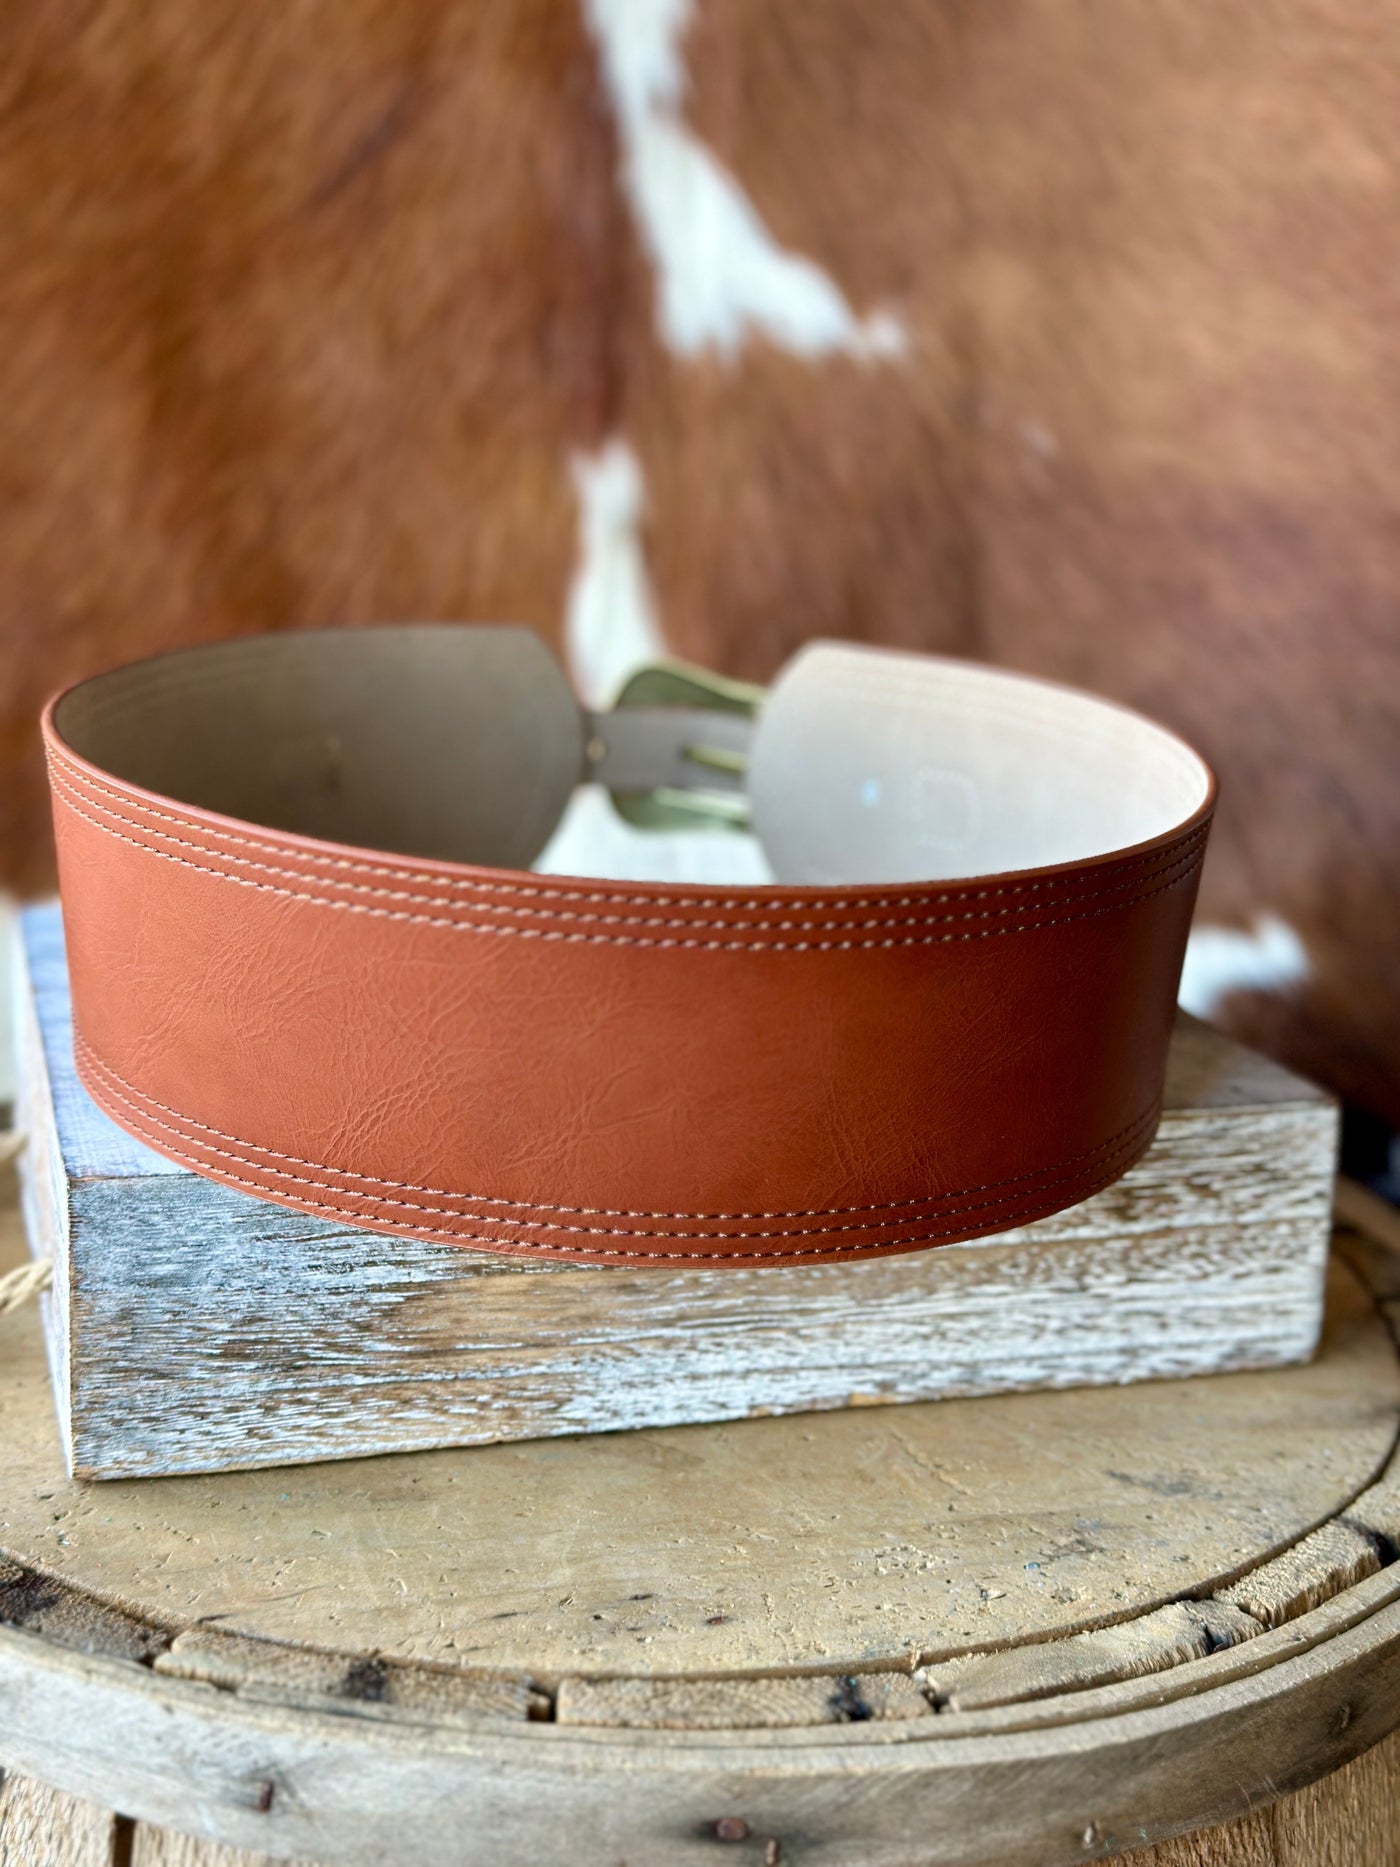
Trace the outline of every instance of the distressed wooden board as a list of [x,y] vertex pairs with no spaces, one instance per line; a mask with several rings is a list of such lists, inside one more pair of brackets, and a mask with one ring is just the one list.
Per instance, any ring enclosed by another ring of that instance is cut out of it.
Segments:
[[1336,1115],[1317,1090],[1188,1020],[1174,1045],[1163,1125],[1150,1155],[1119,1184],[1069,1212],[993,1240],[860,1264],[732,1271],[625,1271],[526,1263],[354,1231],[215,1186],[157,1156],[107,1121],[81,1090],[72,1069],[61,929],[53,909],[24,917],[38,1013],[23,1011],[26,1207],[35,1248],[56,1258],[57,1289],[47,1308],[55,1383],[74,1465],[86,1476],[204,1470],[449,1444],[1275,1365],[1307,1357],[1317,1337]]
[[16,1773],[0,1771],[0,1867],[120,1867],[116,1857],[117,1820],[109,1811]]
[[[268,1857],[242,1849],[230,1848],[145,1824],[137,1824],[130,1855],[129,1867],[267,1867]],[[314,1867],[313,1863],[303,1863],[301,1867]]]
[[1263,1671],[1165,1703],[1034,1731],[947,1739],[940,1716],[766,1733],[766,1745],[747,1733],[587,1730],[546,1723],[433,1732],[256,1703],[122,1662],[48,1649],[33,1636],[0,1630],[0,1748],[32,1770],[38,1754],[59,1778],[159,1826],[179,1826],[271,1856],[366,1867],[401,1858],[421,1867],[460,1867],[465,1840],[485,1867],[528,1860],[547,1867],[613,1867],[627,1859],[690,1867],[713,1861],[721,1824],[742,1823],[756,1863],[773,1840],[789,1867],[1063,1867],[1243,1814],[1258,1800],[1297,1788],[1360,1754],[1400,1720],[1400,1603],[1393,1603]]
[[[1122,1867],[1394,1867],[1399,1858],[1397,1812],[1400,1808],[1400,1735],[1393,1734],[1341,1769],[1259,1811],[1207,1831],[1201,1830],[1119,1858]],[[264,1867],[267,1859],[142,1826],[138,1829],[131,1867]],[[771,1867],[782,1867],[783,1855],[765,1848]],[[790,1867],[796,1867],[797,1857],[789,1853]]]
[[[1384,1465],[1400,1414],[1400,1374],[1388,1334],[1353,1276],[1339,1267],[1323,1352],[1304,1367],[1122,1389],[1085,1389],[419,1454],[271,1472],[86,1486],[64,1476],[33,1308],[0,1320],[0,1443],[5,1450],[0,1545],[25,1562],[151,1620],[179,1626],[205,1615],[224,1630],[343,1650],[525,1672],[546,1685],[563,1676],[852,1671],[1076,1631],[1224,1585],[1336,1514]],[[23,1249],[11,1219],[9,1253]]]
[[894,1672],[852,1675],[683,1680],[567,1678],[555,1694],[555,1723],[598,1728],[655,1729],[691,1731],[797,1727],[934,1717],[934,1707],[914,1678]]
[[86,1593],[0,1555],[0,1623],[26,1629],[74,1650],[99,1653],[139,1663],[150,1663],[168,1643],[168,1637],[159,1625],[114,1607]]
[[153,1656],[153,1669],[168,1676],[204,1681],[247,1698],[335,1710],[343,1714],[385,1718],[443,1727],[486,1719],[524,1720],[548,1708],[525,1674],[449,1668],[280,1644],[198,1626],[178,1635]]
[[956,1713],[1039,1699],[1170,1669],[1257,1635],[1264,1623],[1233,1603],[1209,1599],[1169,1604],[1125,1621],[1056,1639],[955,1657],[920,1669],[916,1675],[940,1707]]
[[[1236,1821],[1116,1857],[1123,1867],[1395,1867],[1398,1811],[1400,1807],[1400,1734],[1392,1734],[1361,1756],[1318,1781]],[[137,1823],[128,1857],[120,1858],[102,1842],[114,1825],[110,1817],[29,1779],[10,1776],[0,1799],[0,1867],[161,1867],[268,1867],[272,1857]],[[22,1808],[27,1826],[22,1832],[14,1816]],[[789,1849],[789,1867],[797,1867],[800,1856]],[[90,1832],[97,1846],[82,1848]],[[22,1833],[27,1851],[17,1851]],[[783,1867],[780,1847],[775,1867]]]
[[[622,1858],[704,1861],[717,1840],[741,1836],[750,1858],[837,1867],[1066,1867],[1205,1823],[1219,1823],[1345,1762],[1400,1720],[1400,1563],[1386,1534],[1400,1486],[1395,1455],[1371,1484],[1342,1486],[1326,1525],[1263,1557],[1246,1576],[1273,1628],[1231,1603],[1231,1580],[1196,1585],[1197,1596],[1098,1627],[905,1671],[732,1673],[718,1678],[561,1676],[550,1701],[499,1675],[393,1661],[374,1649],[311,1650],[248,1639],[194,1603],[174,1618],[93,1597],[51,1576],[8,1574],[0,1625],[0,1753],[137,1814],[140,1845],[191,1867],[229,1867],[219,1854],[159,1834],[152,1822],[182,1824],[254,1851],[240,1867],[291,1856],[346,1867],[409,1856],[423,1867],[456,1867],[465,1833],[479,1859],[612,1867]],[[1323,1793],[1234,1825],[1240,1847],[1279,1843],[1273,1867],[1334,1858]],[[280,1512],[248,1513],[229,1553],[257,1557]],[[1153,1866],[1243,1861],[1196,1835]],[[830,1418],[651,1436],[760,1435],[839,1423]],[[1219,1393],[1266,1380],[1302,1386],[1314,1369],[1191,1385]],[[1364,1355],[1375,1335],[1352,1325],[1329,1341],[1327,1354]],[[1153,1492],[1166,1516],[1191,1508],[1182,1486],[1158,1482]],[[1287,1469],[1290,1440],[1261,1434],[1256,1457]],[[973,1417],[1019,1407],[1018,1397],[947,1408]],[[342,1520],[354,1526],[370,1500],[358,1489],[342,1498]],[[1097,1573],[1100,1596],[1117,1604],[1113,1567]],[[1375,1809],[1358,1813],[1371,1840],[1387,1832]],[[179,1485],[120,1487],[153,1502]],[[449,1456],[477,1468],[495,1455],[478,1449]],[[961,1682],[960,1693],[928,1690],[938,1673]],[[0,1477],[0,1524],[7,1523],[11,1485]],[[1339,1311],[1357,1293],[1343,1276]],[[1132,1408],[1150,1389],[1117,1396]],[[0,1454],[12,1450],[0,1414]]]
[[1121,1867],[1395,1867],[1400,1860],[1400,1734],[1392,1734],[1356,1759],[1306,1787],[1235,1822],[1204,1832],[1198,1831],[1122,1857]]
[[1274,1627],[1294,1619],[1327,1598],[1380,1570],[1384,1556],[1376,1538],[1343,1517],[1319,1528],[1296,1545],[1219,1592],[1219,1600],[1244,1610],[1263,1626]]

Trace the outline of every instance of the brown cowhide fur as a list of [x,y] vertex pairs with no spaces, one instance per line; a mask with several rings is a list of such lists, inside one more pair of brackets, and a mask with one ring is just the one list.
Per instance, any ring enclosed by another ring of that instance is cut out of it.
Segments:
[[33,0],[0,19],[0,586],[3,603],[3,854],[10,883],[32,890],[50,874],[33,714],[59,680],[166,645],[258,629],[390,617],[521,617],[557,639],[578,540],[571,458],[618,434],[639,454],[647,490],[646,551],[662,626],[675,652],[761,678],[807,635],[834,634],[988,657],[1136,702],[1187,732],[1218,766],[1224,794],[1200,912],[1226,926],[1276,914],[1307,946],[1308,982],[1227,1001],[1228,1022],[1363,1105],[1400,1120],[1400,12],[1370,0],[1065,4],[1063,0],[700,0],[684,42],[687,124],[739,182],[777,242],[819,264],[855,308],[884,307],[908,333],[902,359],[803,358],[756,334],[734,356],[676,354],[653,316],[654,274],[619,178],[619,130],[581,0],[292,0],[276,8]]

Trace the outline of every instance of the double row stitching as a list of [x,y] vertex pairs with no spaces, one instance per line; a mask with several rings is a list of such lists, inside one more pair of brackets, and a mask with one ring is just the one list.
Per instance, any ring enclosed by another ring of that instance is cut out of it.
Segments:
[[[1194,848],[1176,859],[1109,886],[1057,897],[1052,901],[946,914],[845,921],[837,920],[787,921],[706,920],[589,913],[528,906],[475,903],[470,911],[617,926],[763,933],[863,931],[902,927],[920,927],[1041,913],[1119,893],[1187,866],[1196,857]],[[319,878],[305,876],[300,871],[236,855],[149,826],[71,790],[58,778],[54,784],[70,803],[86,802],[92,809],[140,833],[214,859],[209,866],[213,873],[228,873],[220,865],[221,861],[286,879],[315,885]],[[436,897],[328,878],[318,885],[392,901],[432,907],[455,908],[456,903]],[[308,899],[331,900],[336,898],[298,890]]]
[[[664,938],[656,939],[564,931],[465,921],[446,916],[427,916],[337,899],[257,881],[222,868],[194,862],[112,828],[81,809],[69,789],[57,783],[54,791],[63,798],[65,807],[105,835],[126,843],[148,855],[233,884],[328,909],[396,922],[476,933],[553,942],[661,949],[785,953],[885,949],[951,943],[1032,932],[1121,911],[1183,884],[1194,874],[1199,852],[1194,852],[1184,873],[1169,883],[1085,913],[1028,921],[1018,925],[953,934],[904,936],[875,940],[767,942]],[[92,808],[114,815],[88,798]]]
[[[96,1055],[80,1034],[74,1032],[74,1049],[88,1066],[112,1080],[137,1099],[189,1127],[292,1165],[306,1167],[393,1189],[541,1213],[563,1213],[570,1216],[715,1221],[843,1216],[863,1212],[881,1212],[927,1203],[927,1196],[874,1204],[818,1208],[741,1211],[736,1212],[594,1208],[585,1206],[539,1205],[529,1201],[458,1192],[417,1183],[392,1180],[288,1154],[205,1124],[139,1089]],[[1160,1113],[1160,1097],[1142,1113],[1099,1144],[1039,1170],[953,1191],[936,1197],[955,1197],[1018,1185],[1043,1173],[1074,1165],[1110,1151]]]
[[[49,746],[50,767],[58,767],[79,790],[83,802],[101,808],[81,787],[97,792],[145,816],[271,856],[278,856],[359,874],[426,883],[446,889],[515,895],[543,899],[601,904],[649,906],[669,897],[658,893],[639,895],[559,889],[544,885],[504,883],[483,878],[461,878],[358,861],[315,851],[289,851],[284,845],[222,829],[156,807],[89,776],[54,746]],[[872,907],[915,907],[965,899],[976,900],[1052,890],[1068,878],[1059,876],[1035,882],[999,885],[972,891],[959,890],[898,896],[852,893],[839,897],[776,890],[772,896],[739,899],[711,896],[689,898],[686,905],[702,909],[760,911],[819,905],[841,911]],[[1204,837],[1210,825],[1208,820],[1153,850],[1095,871],[1100,876],[1127,876],[1160,858],[1168,858],[1189,843]],[[145,828],[138,820],[110,812],[133,827]],[[228,855],[220,849],[209,854]]]
[[[703,1263],[724,1263],[745,1259],[781,1260],[810,1257],[875,1255],[889,1248],[880,1242],[861,1247],[842,1243],[777,1250],[707,1251],[642,1251],[618,1246],[550,1244],[518,1241],[505,1248],[513,1255],[552,1257],[564,1255]],[[1022,1223],[1054,1211],[1065,1202],[1058,1199],[1017,1211],[1022,1202],[1078,1179],[1075,1174],[1064,1180],[962,1209],[959,1224],[896,1242],[906,1250],[995,1228],[1003,1222],[1000,1218],[980,1219],[969,1229],[967,1215],[1007,1209],[1002,1215]],[[289,1195],[298,1207],[372,1230],[392,1230],[500,1251],[503,1243],[499,1238],[465,1232],[456,1227],[432,1227],[413,1220],[397,1220],[378,1214],[362,1214],[328,1201]],[[1098,1178],[1078,1188],[1077,1199],[1086,1199],[1120,1177],[1122,1159],[1131,1156],[1133,1145],[1126,1145]],[[220,1167],[218,1177],[266,1197],[270,1189],[260,1182]],[[186,1150],[158,1141],[161,1150],[196,1169],[209,1167]],[[149,1126],[137,1111],[133,1111],[137,1124]],[[742,1236],[782,1236],[790,1234],[730,1234]],[[873,1230],[870,1226],[838,1229]]]
[[[1063,1174],[1059,1171],[1101,1153],[1113,1157],[1135,1146],[1143,1130],[1157,1118],[1157,1102],[1098,1148],[1049,1164],[1045,1168],[997,1182],[879,1205],[765,1214],[648,1213],[565,1207],[538,1207],[527,1201],[483,1200],[476,1196],[382,1180],[376,1184],[451,1199],[506,1205],[537,1212],[568,1212],[578,1216],[685,1219],[720,1222],[732,1218],[817,1217],[858,1212],[887,1212],[908,1206],[956,1208],[951,1204],[974,1194],[1020,1184],[1025,1190],[961,1210],[977,1210],[1045,1192],[1078,1178],[1078,1172]],[[445,1217],[471,1217],[490,1224],[610,1237],[643,1236],[704,1239],[705,1233],[648,1231],[564,1224],[547,1219],[496,1218],[456,1213],[441,1203],[428,1204],[342,1186],[278,1168],[200,1140],[146,1112],[132,1097],[165,1108],[104,1064],[81,1038],[74,1038],[81,1062],[102,1080],[102,1089],[147,1125],[173,1135],[187,1146],[233,1161],[259,1173],[349,1198]],[[941,1212],[921,1212],[905,1219],[754,1231],[733,1231],[719,1236],[750,1238],[819,1236],[922,1223],[925,1218],[947,1216]],[[312,1167],[348,1178],[372,1179],[326,1163],[301,1160],[242,1137],[221,1134],[221,1138],[296,1166]],[[166,1107],[174,1120],[199,1129],[206,1126]],[[1033,1187],[1025,1184],[1033,1180],[1044,1183]],[[130,1095],[111,1085],[120,1084]],[[1061,1177],[1046,1181],[1048,1174]]]

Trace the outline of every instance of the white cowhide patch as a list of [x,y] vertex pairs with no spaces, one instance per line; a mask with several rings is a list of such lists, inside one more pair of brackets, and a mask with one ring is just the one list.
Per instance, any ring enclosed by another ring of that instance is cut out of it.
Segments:
[[1227,996],[1238,991],[1281,991],[1306,981],[1310,971],[1306,950],[1296,931],[1274,914],[1258,916],[1251,931],[1204,925],[1194,928],[1189,938],[1178,998],[1184,1009],[1203,1019],[1212,1019]]
[[630,446],[614,437],[594,454],[574,457],[573,476],[579,504],[579,558],[567,600],[564,634],[569,669],[577,694],[588,705],[598,709],[610,704],[628,674],[665,653],[645,563],[640,530],[645,498],[641,468]]
[[680,47],[692,13],[692,0],[585,0],[585,13],[598,50],[621,141],[621,181],[656,277],[656,315],[662,339],[678,355],[692,358],[708,351],[732,358],[753,333],[805,359],[840,353],[863,359],[896,358],[905,352],[905,333],[896,319],[880,311],[861,318],[822,267],[778,244],[739,184],[686,124],[682,108],[686,81]]

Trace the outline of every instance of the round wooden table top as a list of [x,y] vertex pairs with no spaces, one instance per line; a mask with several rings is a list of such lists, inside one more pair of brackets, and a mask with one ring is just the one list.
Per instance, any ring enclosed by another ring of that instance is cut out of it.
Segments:
[[[470,1835],[486,1861],[708,1861],[720,1843],[765,1862],[1051,1864],[1094,1859],[1227,1817],[1344,1764],[1400,1720],[1400,1467],[1388,1470],[1400,1415],[1400,1370],[1385,1311],[1400,1294],[1400,1250],[1383,1223],[1347,1232],[1333,1266],[1323,1351],[1308,1367],[1121,1388],[1018,1395],[448,1451],[219,1476],[80,1484],[63,1475],[36,1306],[0,1318],[0,1720],[0,1756],[43,1778],[131,1815],[275,1855],[329,1862],[457,1862]],[[23,1251],[10,1218],[0,1266]]]

